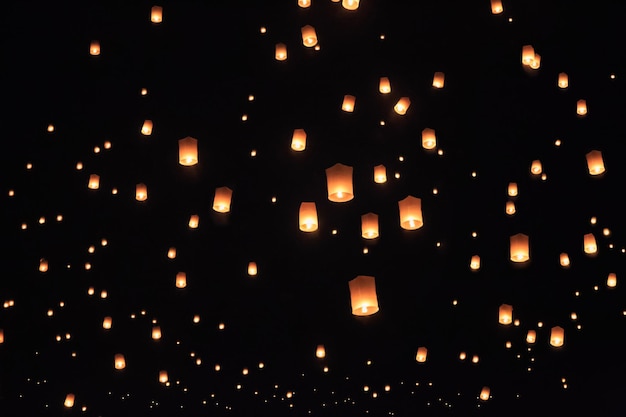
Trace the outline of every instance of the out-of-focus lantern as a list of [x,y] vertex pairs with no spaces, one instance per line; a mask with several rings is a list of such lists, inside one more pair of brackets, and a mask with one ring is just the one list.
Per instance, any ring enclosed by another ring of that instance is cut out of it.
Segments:
[[178,141],[179,147],[179,164],[185,166],[192,166],[198,164],[198,148],[197,139],[189,136]]
[[427,348],[422,346],[417,349],[416,357],[416,361],[420,363],[422,363],[426,361],[427,357]]
[[530,68],[534,69],[538,69],[540,66],[541,61],[541,57],[539,54],[535,53],[534,58],[529,65]]
[[586,115],[588,111],[587,106],[586,100],[582,99],[581,99],[577,101],[577,106],[576,110],[577,114],[582,116]]
[[302,40],[304,46],[309,47],[314,47],[318,42],[317,35],[315,30],[314,27],[310,26],[311,25],[306,25],[301,28]]
[[42,272],[47,272],[48,270],[48,262],[46,259],[42,258],[41,257],[39,264],[39,271]]
[[326,353],[324,345],[321,344],[317,346],[316,351],[316,357],[321,359],[326,357]]
[[163,19],[163,10],[161,6],[153,6],[151,9],[151,22],[154,23],[161,23]]
[[125,368],[126,366],[125,358],[123,354],[116,354],[114,357],[114,365],[115,369],[120,370]]
[[590,175],[599,175],[605,172],[605,168],[601,151],[593,150],[586,154],[588,170]]
[[295,129],[292,136],[291,146],[291,150],[292,149],[296,151],[303,151],[306,147],[306,133],[304,129]]
[[102,328],[107,330],[111,329],[112,325],[112,318],[109,316],[105,317],[103,320]]
[[503,12],[503,8],[502,1],[500,0],[491,0],[491,6],[492,14],[499,14]]
[[354,10],[358,9],[360,0],[342,0],[342,5],[345,9],[350,10]]
[[328,200],[335,202],[346,202],[351,200],[354,198],[353,189],[353,182],[352,178],[353,174],[353,167],[338,163],[326,169]]
[[277,43],[275,46],[275,59],[279,61],[285,61],[287,58],[287,48],[285,44],[283,43]]
[[378,303],[375,284],[375,278],[372,276],[361,275],[349,281],[349,287],[351,299],[352,314],[358,316],[368,316],[374,314],[379,311]]
[[150,120],[145,120],[142,126],[141,130],[141,134],[148,136],[151,135],[153,127],[153,122]]
[[422,132],[422,145],[424,149],[430,150],[435,148],[437,143],[436,141],[436,137],[435,130],[430,128],[425,128]]
[[178,272],[176,276],[176,279],[175,284],[177,288],[185,288],[187,284],[186,277],[186,273],[184,272]]
[[518,188],[517,183],[513,182],[510,182],[508,186],[508,191],[507,189],[508,195],[508,196],[513,197],[517,196],[518,194]]
[[90,50],[89,48],[90,54],[90,55],[95,56],[101,55],[100,54],[101,50],[99,41],[95,40],[93,40],[90,45]]
[[530,45],[524,45],[522,48],[522,64],[526,66],[530,66],[532,62],[535,58],[535,53],[534,48]]
[[609,273],[607,279],[607,287],[614,288],[612,287],[616,287],[617,281],[616,273]]
[[193,229],[197,228],[199,224],[199,215],[191,215],[188,224],[188,226]]
[[501,324],[508,325],[512,323],[513,306],[506,304],[502,304],[499,308],[499,323]]
[[91,189],[98,189],[99,187],[99,183],[100,179],[99,175],[95,174],[91,174],[89,178],[88,184],[88,188]]
[[161,370],[159,373],[159,382],[164,384],[168,382],[169,378],[168,376],[168,372],[165,370]]
[[592,233],[589,233],[584,235],[584,241],[583,248],[585,253],[590,254],[595,254],[597,251],[597,245],[595,237]]
[[384,183],[387,181],[386,168],[384,165],[378,165],[374,167],[374,182],[377,183]]
[[559,326],[554,326],[556,327],[552,327],[550,337],[550,344],[555,347],[559,347],[563,346],[564,342],[564,330],[563,328]]
[[170,259],[175,259],[177,254],[176,248],[174,247],[170,247],[168,250],[167,257]]
[[394,107],[394,111],[398,114],[401,115],[405,115],[410,105],[410,101],[409,97],[401,97],[398,101]]
[[311,6],[311,0],[298,0],[298,6],[300,6],[302,8],[307,8]]
[[529,237],[524,234],[520,233],[510,237],[510,260],[514,262],[525,262],[530,259],[529,252]]
[[368,213],[361,216],[362,221],[361,222],[362,237],[366,239],[376,239],[379,235],[379,230],[378,215],[373,213]]
[[440,89],[444,87],[445,78],[445,74],[442,72],[435,72],[433,78],[432,87]]
[[542,172],[542,165],[540,160],[533,160],[531,164],[530,170],[531,174],[536,175],[540,175]]
[[379,84],[379,92],[383,94],[388,94],[392,91],[391,90],[390,82],[388,77],[380,77]]
[[567,253],[561,253],[559,258],[560,264],[563,267],[569,267],[570,263],[570,261],[569,257]]
[[162,336],[162,334],[160,326],[153,326],[151,333],[151,338],[154,340],[160,340]]
[[231,200],[232,196],[232,190],[227,187],[220,187],[216,189],[212,209],[220,213],[226,213],[230,211]]
[[566,73],[562,72],[558,74],[558,79],[557,83],[558,87],[564,89],[568,87],[568,76]]
[[65,398],[64,402],[64,406],[67,408],[72,408],[74,405],[75,399],[75,395],[72,393],[68,393]]
[[485,401],[489,400],[490,394],[490,388],[486,386],[484,386],[481,391],[479,396],[480,400]]
[[506,214],[511,215],[515,214],[516,210],[515,204],[514,202],[509,200],[510,201],[507,201],[505,209]]
[[409,195],[405,199],[398,201],[400,222],[401,228],[408,230],[415,230],[423,226],[423,219],[421,207],[421,199]]
[[354,111],[355,101],[355,96],[349,95],[345,95],[343,99],[342,106],[342,110],[346,112],[352,112]]
[[256,262],[250,262],[248,263],[247,272],[249,276],[256,276],[258,272],[257,266]]
[[480,257],[479,255],[475,255],[471,257],[470,264],[470,269],[472,270],[476,270],[480,269]]
[[536,341],[536,331],[534,330],[528,330],[526,338],[526,342],[530,344],[534,344]]
[[306,232],[312,232],[318,230],[318,218],[317,213],[316,206],[314,202],[302,202],[300,206],[299,213],[299,230]]
[[4,330],[0,328],[0,344],[3,344],[4,342]]
[[135,197],[137,201],[143,201],[147,200],[148,196],[147,187],[144,183],[140,183],[136,185],[136,195]]

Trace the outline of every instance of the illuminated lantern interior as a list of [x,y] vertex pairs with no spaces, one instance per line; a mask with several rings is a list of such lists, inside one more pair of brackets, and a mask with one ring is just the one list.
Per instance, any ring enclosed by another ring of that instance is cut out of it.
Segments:
[[368,213],[361,216],[361,234],[363,238],[368,239],[376,239],[379,235],[378,215],[373,213]]
[[151,22],[154,23],[161,23],[163,19],[163,8],[160,6],[153,6],[151,9]]
[[367,316],[372,315],[379,311],[378,301],[376,292],[375,279],[373,276],[360,275],[350,281],[349,282],[349,287],[351,300],[352,314],[358,316]]
[[287,48],[285,44],[283,43],[277,43],[275,46],[275,59],[279,61],[285,61],[287,58]]
[[198,164],[198,140],[192,137],[188,136],[178,141],[179,149],[179,164],[185,166],[192,166]]
[[507,325],[511,324],[513,320],[512,317],[513,312],[513,308],[511,305],[507,304],[502,304],[499,308],[499,323],[502,324]]
[[302,40],[304,46],[309,47],[314,47],[318,42],[317,34],[316,33],[315,28],[309,25],[306,25],[301,28]]
[[391,87],[390,82],[388,77],[380,77],[379,84],[379,92],[383,94],[389,94],[391,91]]
[[445,74],[442,72],[435,72],[433,78],[432,87],[440,89],[444,87],[445,78]]
[[422,132],[422,145],[424,149],[430,150],[435,148],[437,144],[435,132],[435,130],[430,128],[425,128]]
[[304,232],[315,232],[318,228],[318,219],[316,206],[314,202],[302,202],[300,206],[299,213],[299,229]]
[[588,254],[595,254],[597,251],[597,245],[595,237],[592,232],[584,235],[583,244],[583,248],[585,253]]
[[100,55],[100,42],[96,40],[95,40],[91,42],[90,47],[90,55],[95,56],[96,56]]
[[525,262],[530,260],[529,252],[529,238],[527,235],[519,233],[510,237],[510,260],[514,262]]
[[125,368],[126,367],[126,363],[125,358],[123,354],[115,354],[114,359],[114,365],[115,369],[120,370]]
[[295,129],[292,136],[291,146],[291,150],[292,149],[296,151],[303,151],[306,147],[306,133],[304,129]]
[[354,198],[353,189],[353,167],[338,163],[324,170],[326,171],[328,199],[334,202],[346,202],[351,200]]
[[343,111],[348,112],[352,112],[354,111],[355,101],[355,96],[349,95],[345,95],[343,99],[342,105],[341,107]]
[[417,350],[416,357],[416,361],[420,363],[422,363],[426,361],[428,351],[426,347],[419,347]]
[[586,154],[588,170],[590,175],[599,175],[605,172],[605,168],[603,160],[602,153],[596,150],[593,150]]
[[410,99],[407,97],[403,97],[398,100],[398,101],[394,107],[394,111],[398,114],[401,115],[405,115],[410,105]]
[[387,177],[386,168],[384,165],[378,165],[374,167],[374,182],[380,184],[384,183],[387,181]]
[[219,187],[215,190],[215,194],[213,202],[213,210],[220,213],[226,213],[230,211],[231,200],[232,198],[232,190],[227,187]]
[[552,327],[550,335],[550,345],[554,346],[555,347],[559,347],[563,346],[564,342],[564,330],[563,328],[559,326],[554,326],[556,327]]
[[405,199],[398,201],[400,222],[401,227],[406,230],[415,230],[421,228],[423,225],[423,221],[421,205],[421,199],[409,195]]
[[567,74],[563,72],[561,72],[560,74],[559,72],[557,84],[559,88],[564,89],[568,87],[569,83]]

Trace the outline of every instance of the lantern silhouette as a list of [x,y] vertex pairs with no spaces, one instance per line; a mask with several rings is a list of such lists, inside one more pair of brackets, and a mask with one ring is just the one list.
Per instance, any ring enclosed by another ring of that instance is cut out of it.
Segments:
[[177,288],[185,288],[187,284],[186,277],[186,273],[184,272],[178,272],[176,276],[176,279],[175,284]]
[[317,35],[315,30],[314,27],[313,27],[309,25],[308,25],[301,27],[302,41],[305,47],[314,47],[318,42]]
[[489,399],[490,395],[490,388],[486,386],[484,386],[481,390],[479,397],[481,401],[486,401]]
[[75,399],[75,395],[72,393],[68,393],[65,398],[64,402],[64,406],[67,408],[72,408],[74,405]]
[[42,258],[41,257],[39,264],[39,271],[42,272],[47,272],[48,270],[48,262],[46,259]]
[[470,269],[472,270],[476,270],[480,269],[480,257],[479,255],[475,255],[471,257],[470,264]]
[[160,340],[162,336],[162,334],[160,326],[153,326],[151,333],[151,338],[154,340]]
[[185,166],[192,166],[198,164],[198,148],[197,139],[189,136],[178,141],[179,149],[179,164]]
[[529,254],[529,238],[527,235],[519,233],[510,237],[510,260],[514,262],[525,262],[530,259]]
[[372,276],[361,275],[349,281],[349,287],[351,299],[352,314],[358,316],[368,316],[374,314],[379,311],[378,303],[375,284],[375,278]]
[[605,168],[603,160],[602,153],[596,150],[593,150],[586,154],[588,170],[590,175],[599,175],[605,172]]
[[583,246],[584,252],[588,254],[595,254],[597,251],[597,245],[595,237],[592,233],[589,233],[584,235],[584,239]]
[[306,232],[315,232],[318,228],[318,220],[316,206],[314,202],[302,202],[300,206],[299,213],[299,230]]
[[379,232],[378,215],[373,213],[368,213],[361,216],[361,229],[362,237],[366,239],[374,239],[379,236]]
[[491,6],[492,14],[499,14],[503,12],[503,8],[502,1],[500,0],[491,0]]
[[507,201],[505,209],[506,214],[511,215],[515,214],[516,210],[515,203],[512,201]]
[[518,195],[518,188],[517,183],[513,182],[510,182],[508,186],[508,191],[507,189],[508,194],[510,197],[514,197]]
[[526,342],[530,344],[534,344],[536,341],[536,331],[534,330],[528,330],[526,338]]
[[220,213],[226,213],[230,211],[230,207],[232,195],[232,190],[227,187],[220,187],[216,189],[213,204],[213,210],[214,210]]
[[387,181],[386,168],[384,165],[378,165],[374,167],[374,182],[377,183],[384,183]]
[[354,111],[355,101],[355,96],[349,95],[345,95],[343,99],[342,106],[342,110],[346,112],[352,112]]
[[436,147],[436,139],[435,130],[429,128],[425,128],[422,132],[422,145],[424,149],[430,150]]
[[409,195],[404,199],[398,202],[399,207],[400,227],[406,230],[415,230],[421,228],[423,225],[423,220],[421,206],[421,199]]
[[607,279],[607,287],[612,288],[616,287],[617,281],[616,273],[609,273]]
[[502,304],[499,308],[499,323],[501,324],[508,325],[512,323],[512,319],[513,307],[510,305],[506,304]]
[[416,361],[420,363],[422,363],[426,361],[427,357],[427,348],[425,347],[419,347],[417,350],[416,357]]
[[540,161],[541,160],[533,160],[531,164],[530,170],[531,174],[536,175],[540,175],[542,172],[542,165]]
[[570,261],[569,257],[567,253],[561,253],[560,256],[559,261],[561,266],[564,267],[569,267],[570,263]]
[[582,116],[586,115],[588,111],[586,101],[587,100],[581,99],[577,101],[577,106],[576,111],[578,115]]
[[443,72],[435,72],[433,78],[432,87],[440,89],[444,87],[445,75]]
[[557,84],[559,88],[564,89],[568,87],[568,76],[566,73],[562,72],[563,73],[559,73],[558,78]]
[[151,135],[153,127],[153,122],[150,120],[145,120],[142,126],[141,130],[141,134],[147,136]]
[[358,9],[360,0],[342,0],[342,5],[345,9],[350,10],[354,10]]
[[95,56],[101,55],[100,54],[101,50],[99,41],[95,40],[93,40],[90,45],[90,55]]
[[136,193],[135,197],[137,201],[143,201],[147,200],[148,196],[147,187],[144,183],[140,183],[136,185]]
[[394,107],[394,111],[398,114],[401,115],[405,115],[410,105],[410,99],[407,97],[403,97],[398,100],[398,101]]
[[168,250],[167,257],[170,259],[175,259],[177,254],[176,248],[174,247],[170,247]]
[[326,354],[324,345],[321,344],[317,346],[316,351],[316,357],[321,359],[324,358],[325,358]]
[[161,6],[153,6],[151,9],[151,22],[154,23],[161,23],[163,18],[163,10]]
[[112,325],[112,318],[108,316],[104,318],[103,321],[102,327],[107,330],[111,329]]
[[159,382],[164,384],[168,382],[169,379],[168,374],[166,370],[161,370],[159,373]]
[[383,94],[388,94],[392,91],[391,90],[390,82],[388,77],[380,77],[379,84],[379,92]]
[[296,151],[303,151],[306,147],[306,133],[304,129],[295,129],[292,136],[291,146],[291,150],[292,149]]
[[338,163],[326,169],[328,200],[335,202],[346,202],[352,200],[354,197],[352,180],[353,170],[352,166],[348,166]]
[[114,357],[114,365],[115,369],[120,370],[125,368],[126,366],[125,358],[123,354],[116,354]]
[[300,6],[302,8],[307,8],[311,6],[311,0],[298,0],[298,6]]
[[550,345],[554,346],[555,347],[559,347],[563,346],[564,342],[564,330],[563,328],[559,326],[554,326],[556,327],[552,327],[550,335]]
[[89,178],[88,184],[88,188],[91,189],[98,189],[99,187],[99,183],[100,179],[99,175],[95,174],[91,174]]
[[258,272],[257,266],[256,262],[249,262],[247,269],[247,272],[249,276],[256,276]]
[[199,215],[191,215],[188,224],[188,226],[193,229],[197,228],[199,224]]

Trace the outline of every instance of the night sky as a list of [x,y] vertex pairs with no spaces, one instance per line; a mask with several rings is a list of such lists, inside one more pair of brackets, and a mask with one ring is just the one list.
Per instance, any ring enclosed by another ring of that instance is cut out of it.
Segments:
[[[89,0],[76,5],[11,1],[2,12],[2,99],[0,167],[0,416],[252,416],[579,415],[624,416],[626,337],[624,183],[625,52],[623,42],[626,5],[618,1],[579,4],[569,1],[503,0],[503,13],[493,13],[490,2],[362,0],[357,10],[346,10],[340,1],[315,0],[306,8],[296,1],[163,1],[161,23],[151,22],[151,1],[105,2]],[[358,276],[374,276],[379,312],[369,316],[353,315],[349,282]],[[352,167],[354,199],[346,202],[329,201],[326,169],[338,163]],[[409,196],[421,199],[423,226],[413,231],[401,228],[398,202]],[[510,237],[520,233],[529,236],[530,260],[520,263],[510,261]],[[299,209],[302,202],[315,202],[319,224],[313,233],[299,230]],[[198,165],[179,164],[179,139],[197,138]],[[361,237],[361,215],[377,213],[380,235],[373,240]],[[231,210],[223,214],[212,209],[217,187],[232,189]],[[606,172],[591,176],[586,155],[599,150]],[[522,64],[522,49],[530,44],[541,64],[535,69]],[[306,149],[296,152],[290,145],[296,128],[306,131]],[[304,46],[300,28],[314,26],[318,46]],[[429,150],[421,146],[424,128],[436,131],[436,147]],[[512,305],[514,323],[499,324],[499,307]],[[564,329],[564,346],[551,346],[551,329]],[[584,253],[584,235],[596,237],[597,253]],[[402,96],[411,99],[405,115],[396,114],[394,106]],[[386,166],[387,182],[374,182],[376,165]],[[354,112],[341,110],[345,94],[355,96]],[[287,60],[274,58],[278,42],[287,45]],[[147,200],[136,200],[137,183],[147,186]],[[446,75],[442,89],[432,86],[435,72]],[[391,93],[379,92],[380,77],[389,78]],[[427,347],[426,362],[415,360],[419,347]],[[178,289],[175,277],[184,271],[187,286]],[[99,41],[100,55],[90,55],[91,41]],[[558,87],[559,73],[567,73],[568,87]],[[119,353],[126,359],[123,370],[113,366]],[[586,100],[587,114],[577,114],[578,101]],[[87,187],[93,174],[100,176],[97,189]],[[541,161],[541,173],[531,174],[532,161]],[[480,256],[480,269],[470,269],[471,257]],[[517,183],[518,196],[506,194],[510,183]],[[146,120],[153,122],[151,134],[141,133]],[[199,216],[198,228],[188,226],[191,215]],[[257,263],[257,275],[248,275],[249,262]],[[561,253],[568,253],[570,265],[560,265]],[[316,357],[317,346],[324,345],[326,356]],[[536,331],[536,342],[527,342],[528,331]],[[515,213],[505,212],[507,202],[514,203]]]

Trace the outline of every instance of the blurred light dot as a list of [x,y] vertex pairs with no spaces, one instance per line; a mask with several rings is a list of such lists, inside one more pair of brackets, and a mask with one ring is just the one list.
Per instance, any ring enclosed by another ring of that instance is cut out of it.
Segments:
[[104,149],[111,149],[112,145],[113,144],[109,141],[105,141],[103,147],[104,145]]
[[9,190],[8,195],[9,197],[13,197],[15,194],[14,190]]
[[32,169],[33,166],[32,163],[27,163],[26,165],[26,169],[28,170]]
[[597,223],[597,219],[594,215],[592,218],[591,216],[590,223],[590,224],[595,225]]
[[562,143],[560,139],[557,139],[557,141],[556,139],[554,143],[557,147],[561,146],[561,142]]
[[77,162],[76,167],[77,170],[82,170],[83,168],[83,163],[81,162]]
[[265,34],[267,31],[266,27],[261,27],[260,29],[260,33]]
[[148,94],[148,92],[147,88],[142,88],[140,93],[143,97],[144,96]]
[[63,220],[63,216],[60,214],[56,216],[56,220],[59,222]]
[[363,248],[363,254],[368,254],[369,250],[368,248]]
[[250,155],[252,156],[250,157],[255,157],[257,155],[257,151],[255,150],[251,150]]
[[396,172],[394,175],[395,178],[398,179],[400,178],[400,173]]
[[246,121],[248,120],[248,116],[245,114],[243,115],[242,115],[241,119],[242,121]]
[[609,228],[604,228],[603,231],[603,235],[608,237],[609,235],[610,237],[611,232]]
[[471,174],[471,175],[474,179],[477,175],[477,174],[474,170]]
[[93,150],[94,154],[95,152],[96,154],[101,152],[101,148],[99,146],[95,146]]
[[249,95],[248,97],[248,101],[254,101],[255,98],[254,95]]

